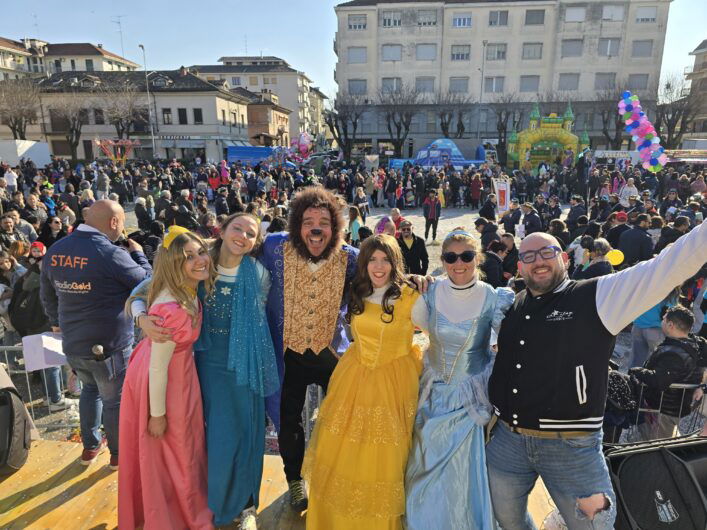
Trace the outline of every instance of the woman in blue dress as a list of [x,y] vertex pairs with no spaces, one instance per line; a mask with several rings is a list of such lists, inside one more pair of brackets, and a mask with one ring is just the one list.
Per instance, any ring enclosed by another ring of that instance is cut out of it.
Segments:
[[[208,474],[208,505],[214,514],[215,526],[225,525],[240,517],[241,529],[256,529],[256,512],[261,481],[265,438],[265,398],[280,388],[274,350],[265,314],[265,303],[270,287],[269,273],[253,256],[262,242],[258,219],[251,214],[237,213],[227,218],[222,224],[220,234],[212,249],[212,258],[217,265],[217,276],[213,294],[207,298],[201,287],[199,293],[204,305],[201,333],[194,346],[196,366],[201,388],[205,419]],[[140,326],[153,339],[158,328],[142,320]],[[133,313],[140,310],[133,305]]]
[[505,288],[495,289],[478,279],[478,265],[481,257],[476,239],[463,229],[456,229],[445,238],[442,248],[442,258],[447,277],[431,285],[424,297],[424,306],[415,308],[413,315],[415,322],[429,333],[430,343],[420,384],[420,395],[414,428],[412,448],[406,469],[406,525],[410,530],[443,528],[466,529],[488,529],[495,528],[486,468],[484,426],[491,419],[492,409],[487,396],[487,383],[495,357],[490,346],[504,314],[515,298],[513,292]]

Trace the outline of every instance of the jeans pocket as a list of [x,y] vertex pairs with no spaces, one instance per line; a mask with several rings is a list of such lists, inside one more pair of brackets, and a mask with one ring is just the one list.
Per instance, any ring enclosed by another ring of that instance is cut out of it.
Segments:
[[116,373],[115,361],[114,356],[116,355],[112,355],[103,360],[95,360],[99,371],[106,380],[111,381],[115,379]]
[[600,439],[598,433],[593,433],[586,436],[570,438],[562,438],[564,444],[572,448],[576,448],[585,449],[594,448],[598,447],[600,443]]

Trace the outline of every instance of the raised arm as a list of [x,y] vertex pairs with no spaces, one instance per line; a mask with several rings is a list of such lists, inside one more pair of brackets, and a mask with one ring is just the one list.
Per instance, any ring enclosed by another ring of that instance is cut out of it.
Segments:
[[702,224],[664,250],[655,258],[638,264],[621,272],[599,278],[596,295],[596,301],[598,313],[604,325],[615,336],[632,321],[666,297],[670,291],[695,274],[707,260],[707,222]]

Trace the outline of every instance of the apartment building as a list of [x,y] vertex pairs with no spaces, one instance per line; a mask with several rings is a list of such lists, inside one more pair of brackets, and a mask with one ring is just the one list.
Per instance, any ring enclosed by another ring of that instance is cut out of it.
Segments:
[[[374,104],[380,91],[393,91],[409,86],[430,99],[435,94],[458,94],[477,104],[466,118],[466,135],[494,138],[495,118],[489,105],[504,99],[531,103],[555,98],[559,103],[570,101],[579,117],[575,127],[586,127],[593,139],[600,143],[599,123],[590,105],[583,106],[580,102],[590,102],[605,89],[627,87],[648,101],[656,98],[670,0],[508,0],[486,1],[441,0],[437,1],[353,0],[335,6],[338,22],[334,45],[338,58],[335,73],[339,94],[361,94]],[[411,151],[440,135],[435,125],[434,111],[421,108],[413,127]],[[385,144],[387,134],[380,118],[372,111],[363,124],[363,142],[376,151],[377,144]]]
[[19,41],[0,37],[0,79],[15,79],[31,75],[56,73],[67,71],[136,71],[139,65],[103,48],[102,44],[80,43],[50,43],[37,39],[26,38]]
[[697,138],[702,139],[707,138],[707,39],[705,39],[689,54],[695,57],[693,66],[689,68],[686,74],[687,79],[691,82],[690,90],[692,95],[697,99],[699,107],[693,126],[692,131],[684,136],[685,139],[692,138]]
[[231,91],[249,100],[247,108],[248,116],[248,137],[251,144],[265,146],[284,146],[289,147],[290,143],[289,128],[289,117],[292,111],[280,105],[278,96],[265,88],[259,93],[252,92],[240,87],[235,87]]
[[[95,140],[116,139],[117,132],[106,109],[113,96],[101,88],[128,81],[135,87],[135,125],[129,139],[139,140],[141,144],[132,155],[137,158],[174,158],[211,160],[217,162],[225,158],[226,147],[248,145],[248,99],[230,91],[223,85],[206,82],[182,67],[178,70],[149,71],[149,111],[144,71],[124,72],[61,72],[37,80],[40,88],[41,105],[37,112],[38,120],[27,129],[27,140],[48,141],[52,155],[70,157],[71,150],[66,136],[68,125],[65,113],[60,110],[68,99],[81,102],[80,115],[83,124],[76,157],[87,160],[104,156],[96,146]],[[12,139],[10,128],[0,125],[0,139]],[[152,131],[155,139],[155,151],[152,150]]]
[[313,133],[312,108],[310,97],[312,82],[306,74],[293,68],[283,59],[272,56],[227,56],[219,58],[220,65],[197,65],[190,67],[200,77],[208,81],[226,81],[231,88],[240,87],[256,93],[266,89],[278,96],[281,105],[293,111],[289,121],[289,132],[291,138],[296,138],[302,132]]

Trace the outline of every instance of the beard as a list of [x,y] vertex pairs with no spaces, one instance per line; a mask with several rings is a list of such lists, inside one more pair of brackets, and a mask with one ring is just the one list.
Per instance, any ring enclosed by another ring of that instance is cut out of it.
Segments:
[[545,294],[551,291],[564,280],[567,274],[566,270],[562,269],[559,269],[550,277],[545,280],[537,281],[533,279],[531,274],[521,274],[525,282],[527,288],[540,295]]

